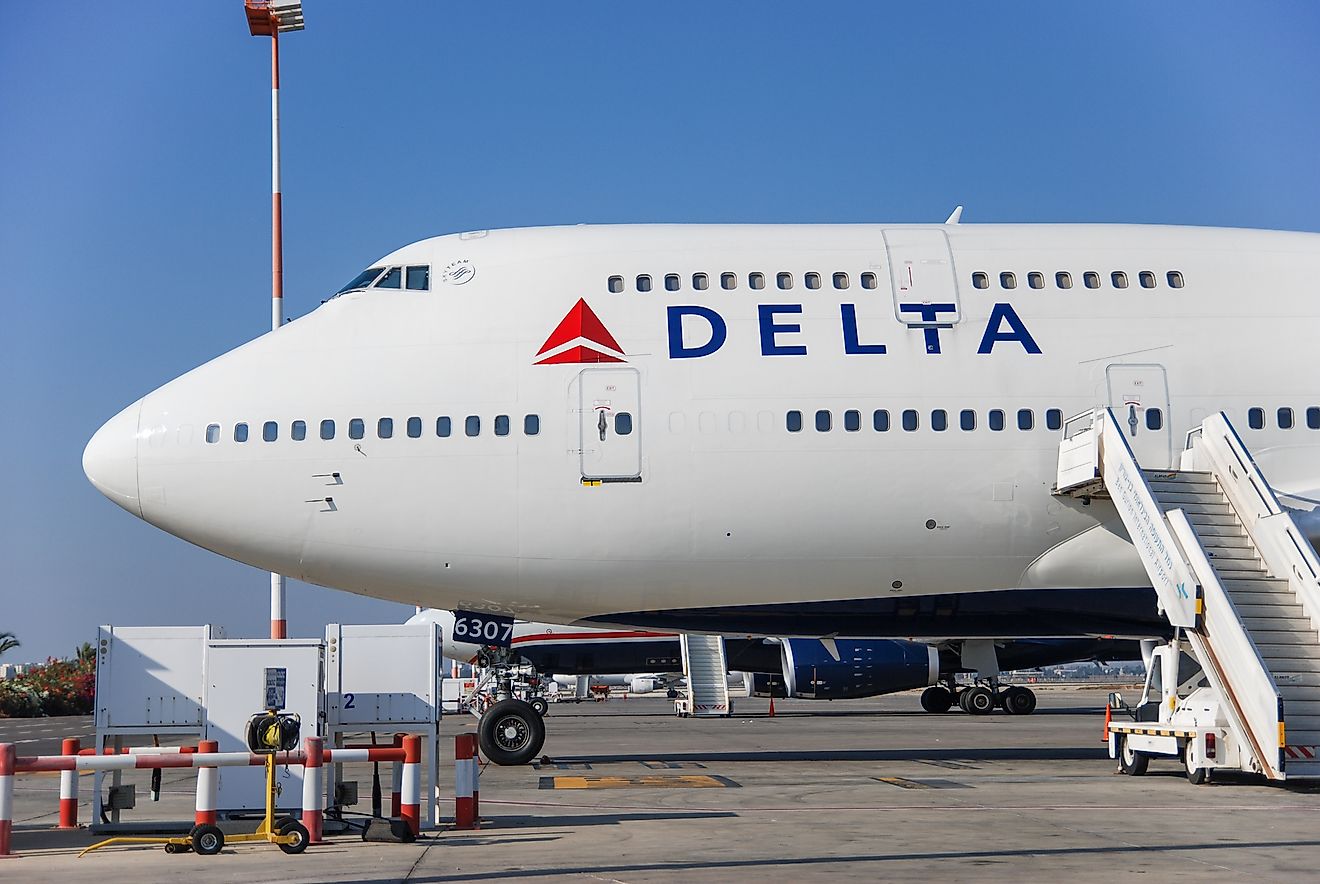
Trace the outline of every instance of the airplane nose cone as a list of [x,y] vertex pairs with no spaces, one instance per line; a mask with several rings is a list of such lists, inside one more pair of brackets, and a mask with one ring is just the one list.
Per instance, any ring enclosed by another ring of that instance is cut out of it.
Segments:
[[86,446],[83,456],[83,469],[90,482],[107,498],[139,518],[142,516],[138,488],[137,438],[141,403],[140,399],[110,419],[96,432]]

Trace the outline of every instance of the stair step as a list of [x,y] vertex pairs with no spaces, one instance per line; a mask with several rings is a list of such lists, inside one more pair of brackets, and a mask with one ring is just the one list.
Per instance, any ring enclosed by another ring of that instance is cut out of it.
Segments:
[[1292,738],[1294,730],[1301,733],[1320,732],[1320,715],[1312,714],[1294,714],[1285,707],[1285,738],[1287,742],[1296,745],[1303,745]]
[[1188,520],[1198,533],[1210,527],[1229,528],[1239,531],[1244,530],[1239,519],[1234,514],[1188,514]]
[[1250,546],[1251,542],[1238,520],[1223,520],[1224,524],[1193,523],[1194,531],[1204,542],[1213,543],[1218,543],[1222,540],[1227,545],[1231,544],[1244,543]]
[[1320,699],[1308,700],[1293,700],[1284,695],[1286,721],[1290,729],[1296,723],[1299,717],[1314,718],[1320,717]]
[[1168,509],[1181,509],[1195,525],[1195,516],[1234,516],[1230,505],[1226,502],[1217,502],[1201,503],[1194,503],[1180,504],[1168,507]]
[[1299,761],[1295,759],[1287,759],[1285,773],[1287,779],[1308,779],[1320,776],[1320,761]]
[[1280,633],[1314,634],[1310,627],[1310,621],[1298,618],[1266,616],[1268,617],[1244,616],[1239,608],[1239,614],[1241,621],[1252,634],[1257,641],[1272,641],[1268,636]]
[[1285,594],[1291,599],[1294,595],[1286,580],[1267,576],[1263,578],[1230,578],[1222,582],[1223,587],[1232,594],[1239,592],[1250,593],[1264,593]]
[[1209,504],[1228,505],[1224,495],[1216,488],[1204,488],[1197,486],[1184,486],[1186,487],[1152,489],[1154,496],[1163,509],[1183,508],[1189,505],[1202,504]]
[[[1256,645],[1259,652],[1269,665],[1270,670],[1290,668],[1295,660],[1314,664],[1320,668],[1320,651],[1313,645],[1307,645],[1257,641]],[[1277,661],[1288,661],[1289,667],[1273,665]],[[1308,667],[1302,667],[1310,671],[1320,671],[1320,669],[1312,670]]]
[[1320,674],[1320,659],[1279,656],[1271,659],[1258,645],[1262,658],[1266,659],[1269,670],[1275,676],[1276,684],[1286,682],[1290,677],[1295,675],[1301,677],[1301,681],[1292,683],[1306,683],[1306,677]]
[[1311,648],[1315,649],[1316,656],[1320,659],[1320,637],[1313,629],[1297,630],[1290,628],[1283,629],[1251,629],[1252,637],[1260,649],[1269,646],[1282,646]]
[[1277,670],[1271,665],[1270,671],[1280,692],[1286,698],[1303,693],[1309,695],[1310,691],[1320,689],[1320,667],[1312,671],[1300,671],[1295,668]]
[[1285,745],[1294,746],[1320,746],[1320,730],[1315,730],[1307,731],[1299,728],[1285,727]]
[[[1235,601],[1234,606],[1239,616],[1245,620],[1252,618],[1280,618],[1289,619],[1300,618],[1304,616],[1303,607],[1298,603],[1268,603],[1246,602],[1240,604]],[[1309,620],[1302,621],[1309,625]]]
[[1269,572],[1264,568],[1258,565],[1253,566],[1242,560],[1227,560],[1223,565],[1215,564],[1215,570],[1222,580],[1260,579],[1269,577]]

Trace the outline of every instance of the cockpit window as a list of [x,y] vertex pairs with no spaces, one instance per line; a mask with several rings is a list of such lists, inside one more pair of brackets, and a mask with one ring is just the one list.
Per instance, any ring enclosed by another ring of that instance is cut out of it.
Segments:
[[362,289],[367,287],[386,269],[382,267],[373,267],[364,271],[339,290],[340,294],[357,289]]
[[419,290],[424,291],[429,289],[429,266],[423,265],[421,266],[408,266],[406,270],[406,288],[410,290]]
[[402,273],[401,268],[396,267],[388,269],[390,270],[375,284],[375,288],[388,288],[397,289],[401,288]]

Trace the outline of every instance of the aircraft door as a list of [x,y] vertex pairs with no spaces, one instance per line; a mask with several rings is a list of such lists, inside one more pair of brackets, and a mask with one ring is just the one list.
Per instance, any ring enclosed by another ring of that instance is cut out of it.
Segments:
[[883,233],[888,255],[896,318],[910,328],[927,327],[949,327],[961,320],[960,302],[950,247],[944,230],[936,227],[887,229]]
[[640,375],[636,369],[617,367],[583,369],[579,377],[580,462],[582,481],[621,482],[641,482],[640,417]]
[[1170,425],[1169,402],[1166,373],[1163,366],[1156,364],[1110,364],[1106,369],[1109,403],[1140,465],[1147,469],[1169,469],[1172,457],[1172,430]]

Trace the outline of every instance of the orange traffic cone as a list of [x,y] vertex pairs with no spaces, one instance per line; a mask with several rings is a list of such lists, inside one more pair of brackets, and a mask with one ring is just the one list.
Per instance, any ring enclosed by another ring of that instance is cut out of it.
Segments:
[[770,698],[768,717],[775,717],[775,712],[774,699],[773,694]]

